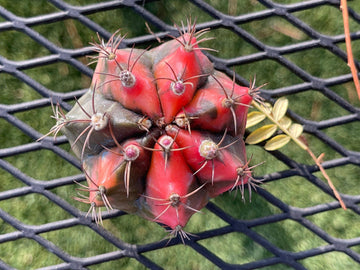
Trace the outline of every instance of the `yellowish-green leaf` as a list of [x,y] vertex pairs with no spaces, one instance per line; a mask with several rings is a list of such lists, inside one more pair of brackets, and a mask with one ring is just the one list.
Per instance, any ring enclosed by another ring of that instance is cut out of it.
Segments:
[[269,114],[271,113],[272,109],[272,108],[271,104],[266,102],[266,103],[261,104],[260,106],[263,108],[264,112],[268,113]]
[[256,144],[263,141],[267,139],[273,135],[277,129],[277,126],[273,124],[269,124],[261,127],[252,132],[246,139],[246,143],[251,144]]
[[302,134],[303,130],[303,126],[299,124],[295,123],[293,124],[289,127],[289,130],[288,130],[290,134],[296,138],[300,136]]
[[276,121],[280,120],[285,114],[287,110],[288,106],[288,99],[287,99],[283,97],[281,98],[279,98],[275,103],[272,112],[273,116]]
[[267,117],[262,113],[257,111],[253,111],[249,113],[248,112],[247,119],[246,128],[248,128],[253,126],[259,123],[265,119]]
[[289,117],[285,116],[279,120],[279,124],[280,124],[282,128],[287,129],[289,128],[292,123],[292,121]]
[[291,139],[288,135],[282,134],[280,135],[278,135],[272,138],[265,144],[264,148],[269,151],[273,151],[281,148],[287,144]]

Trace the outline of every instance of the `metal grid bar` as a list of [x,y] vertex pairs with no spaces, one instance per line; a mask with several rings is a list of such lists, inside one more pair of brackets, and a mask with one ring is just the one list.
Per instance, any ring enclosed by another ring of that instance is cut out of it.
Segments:
[[[35,100],[16,104],[0,104],[0,117],[31,138],[32,142],[20,145],[0,149],[0,167],[22,182],[25,186],[0,192],[0,202],[30,194],[40,194],[70,214],[71,218],[38,225],[27,225],[0,208],[0,217],[3,222],[13,227],[14,231],[0,235],[0,244],[19,239],[32,239],[65,262],[42,269],[85,269],[89,266],[126,257],[133,258],[146,267],[153,269],[163,268],[147,258],[144,253],[180,244],[180,239],[166,240],[140,245],[133,245],[125,242],[103,228],[96,225],[82,212],[62,198],[52,192],[54,188],[65,186],[75,181],[84,181],[84,176],[80,174],[46,181],[35,179],[19,170],[5,159],[25,153],[45,149],[51,151],[73,165],[79,168],[79,162],[60,146],[67,142],[65,137],[61,136],[55,141],[48,139],[39,142],[35,142],[42,134],[14,115],[18,113],[49,106],[51,102],[58,103],[68,111],[72,106],[67,102],[82,95],[86,90],[82,89],[70,92],[60,93],[47,88],[29,76],[23,71],[59,62],[67,63],[85,75],[91,77],[93,71],[77,59],[91,53],[91,48],[66,49],[54,44],[46,37],[40,34],[31,27],[69,19],[73,19],[105,38],[109,38],[111,33],[87,17],[87,15],[129,7],[161,31],[156,34],[161,38],[170,33],[176,35],[176,29],[157,17],[145,8],[143,1],[128,0],[103,2],[81,6],[73,6],[61,0],[49,0],[60,11],[48,14],[26,18],[17,16],[1,6],[0,15],[6,20],[0,23],[0,33],[12,30],[22,32],[43,47],[50,51],[50,55],[21,61],[12,61],[0,55],[0,74],[8,74],[25,83],[43,97]],[[227,59],[209,55],[216,68],[231,74],[233,66],[241,65],[267,59],[275,61],[302,79],[305,82],[280,88],[263,91],[263,95],[269,100],[282,96],[300,93],[310,90],[316,90],[348,112],[346,116],[337,117],[317,122],[306,119],[290,110],[289,115],[304,126],[305,131],[317,137],[342,157],[323,162],[324,168],[328,169],[352,164],[360,167],[360,152],[351,151],[325,134],[322,130],[350,123],[360,122],[360,111],[329,88],[352,80],[351,73],[324,79],[312,75],[285,57],[289,53],[301,52],[312,48],[323,48],[346,63],[347,55],[336,45],[345,41],[344,35],[325,35],[318,32],[297,17],[292,13],[327,5],[339,7],[339,0],[314,0],[285,5],[279,4],[269,0],[260,0],[265,10],[234,16],[227,15],[201,0],[190,0],[213,19],[197,25],[198,29],[210,28],[215,29],[221,28],[228,29],[259,50],[259,52]],[[224,269],[250,269],[283,264],[295,269],[307,269],[298,261],[311,257],[335,251],[342,252],[360,265],[360,254],[351,248],[360,244],[360,237],[348,239],[335,238],[306,218],[310,216],[339,208],[339,203],[335,201],[304,208],[298,208],[286,204],[266,190],[260,189],[258,194],[271,204],[280,209],[281,213],[249,220],[236,219],[212,202],[207,205],[207,209],[229,225],[201,232],[185,241],[187,245],[218,267]],[[73,227],[78,225],[86,226],[118,248],[118,250],[84,258],[74,257],[39,234]],[[204,246],[199,241],[235,232],[245,235],[271,253],[272,257],[239,265],[227,263]],[[279,248],[253,229],[264,224],[270,224],[291,219],[309,230],[325,241],[326,245],[299,252],[292,252]],[[268,46],[242,28],[243,24],[272,17],[277,15],[308,35],[312,39],[280,47]],[[274,157],[287,165],[290,169],[262,176],[267,182],[276,181],[293,176],[300,176],[306,179],[324,192],[332,196],[332,191],[325,183],[313,174],[319,170],[316,166],[301,164],[280,152],[272,152]],[[355,214],[360,215],[360,195],[342,194],[345,203]],[[121,46],[130,46],[134,43],[138,45],[155,41],[154,35],[145,35],[126,39]],[[116,218],[125,214],[119,211],[102,214],[104,219]],[[360,15],[350,9],[350,17],[360,25]],[[0,269],[13,269],[5,262],[0,260]],[[353,40],[360,39],[360,30],[351,34]],[[237,74],[237,81],[247,84],[246,80]]]

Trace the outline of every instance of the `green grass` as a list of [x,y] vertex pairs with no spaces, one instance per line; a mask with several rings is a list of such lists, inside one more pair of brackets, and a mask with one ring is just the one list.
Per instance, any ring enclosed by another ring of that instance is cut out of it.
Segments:
[[[0,201],[0,207],[24,224],[35,225],[70,218],[69,214],[40,194],[31,194],[22,197]],[[117,250],[115,246],[105,241],[87,227],[78,226],[41,234],[44,238],[49,240],[73,256],[85,257]],[[271,257],[271,253],[243,234],[233,233],[198,241],[226,262],[240,264]],[[5,160],[26,174],[43,181],[78,174],[79,170],[49,151],[40,150],[5,158]],[[255,231],[278,247],[288,251],[297,252],[325,245],[325,241],[294,221],[286,220],[281,222],[255,227]],[[32,269],[62,263],[61,259],[46,250],[34,241],[26,239],[20,239],[0,244],[0,259],[17,269]],[[302,177],[291,177],[266,184],[265,189],[286,203],[296,207],[308,207],[333,201],[333,199]],[[55,63],[23,71],[29,76],[55,92],[66,92],[88,87],[91,80],[66,63]],[[117,237],[133,244],[151,243],[167,236],[166,232],[158,225],[135,216],[126,215],[105,221],[103,226]],[[272,46],[292,44],[312,39],[278,16],[240,25],[260,41]],[[324,78],[350,73],[346,64],[324,49],[316,48],[284,56],[312,75]],[[348,112],[315,90],[289,96],[290,108],[304,118],[319,121],[348,114]],[[256,75],[258,85],[268,83],[267,89],[279,88],[301,83],[301,79],[273,60],[263,60],[233,68],[243,77],[249,79]],[[187,246],[178,245],[142,254],[166,269],[218,269],[213,264]],[[87,45],[95,34],[78,22],[70,20],[34,26],[34,29],[60,47],[77,48]],[[260,196],[253,194],[252,202],[242,203],[240,197],[233,194],[225,194],[212,200],[216,205],[236,218],[246,220],[263,217],[282,212]],[[360,217],[349,210],[345,212],[339,209],[310,216],[309,220],[334,237],[351,238],[359,236]],[[16,31],[0,32],[0,54],[8,59],[18,61],[50,55],[48,50],[40,46],[26,35]],[[144,18],[127,8],[87,16],[108,30],[113,32],[119,28],[130,37],[147,34]],[[145,4],[146,8],[168,23],[179,22],[191,14],[200,23],[210,19],[209,15],[190,3],[177,0],[173,1],[157,1]],[[323,34],[337,35],[342,33],[341,12],[331,5],[306,11],[298,11],[295,15]],[[209,35],[217,38],[203,45],[219,50],[216,57],[227,58],[254,53],[257,49],[227,29],[215,29]],[[0,73],[0,103],[13,104],[37,99],[41,97],[34,89],[10,75]],[[313,270],[357,269],[358,264],[342,253],[333,252],[299,261],[307,268]],[[352,165],[348,165],[327,170],[339,192],[352,195],[360,194],[359,176],[360,168]],[[45,1],[12,1],[0,0],[0,5],[20,16],[28,17],[56,11],[55,7]],[[327,135],[350,150],[359,151],[358,135],[360,131],[360,122],[324,129]],[[256,176],[288,169],[288,167],[258,146],[247,146],[247,152],[253,155],[253,165],[266,160],[264,165],[255,169]],[[40,132],[46,134],[54,123],[50,117],[52,113],[50,107],[23,112],[14,115]],[[0,135],[1,149],[29,143],[34,140],[0,118]],[[195,233],[225,226],[226,222],[205,209],[202,214],[194,215],[185,230]],[[261,4],[252,0],[238,1],[236,7],[229,10],[227,1],[206,0],[212,5],[226,14],[244,14],[265,9]],[[88,267],[92,269],[145,269],[136,260],[125,258]],[[56,188],[51,191],[69,203],[83,211],[87,211],[87,206],[73,200],[76,184]],[[340,158],[339,154],[314,137],[306,135],[308,141],[315,154],[326,153],[325,159]],[[332,87],[336,93],[355,106],[359,106],[353,85],[347,83]],[[313,164],[312,160],[294,144],[290,143],[281,151],[300,163]],[[24,186],[22,182],[0,169],[0,192]],[[0,220],[0,234],[15,232],[14,228]],[[67,0],[70,4],[79,5],[97,1]],[[354,41],[354,56],[360,55],[359,41]],[[350,6],[359,12],[360,6],[358,1],[349,1]],[[275,265],[264,269],[292,269],[285,265]],[[351,20],[351,28],[354,32],[359,25]],[[280,3],[292,3],[300,1],[274,1]],[[345,46],[342,42],[339,46],[345,52]],[[70,147],[64,144],[65,151],[70,151]],[[156,27],[150,26],[155,33]],[[353,250],[359,252],[359,246]]]

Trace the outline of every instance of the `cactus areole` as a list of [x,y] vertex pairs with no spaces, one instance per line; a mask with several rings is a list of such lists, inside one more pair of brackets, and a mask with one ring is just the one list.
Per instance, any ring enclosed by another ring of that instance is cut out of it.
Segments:
[[211,39],[202,37],[209,29],[196,31],[196,25],[188,21],[188,26],[179,28],[179,36],[152,49],[145,50],[132,48],[118,49],[124,37],[114,34],[107,43],[100,39],[92,44],[97,55],[91,57],[97,64],[89,91],[77,101],[72,110],[65,115],[59,105],[54,111],[57,122],[50,132],[57,134],[60,129],[67,137],[74,152],[82,162],[88,185],[80,184],[78,200],[89,204],[95,222],[102,222],[100,207],[106,207],[108,211],[115,209],[137,214],[149,220],[163,224],[171,228],[171,235],[180,235],[182,241],[190,238],[183,230],[191,216],[205,206],[209,199],[238,187],[243,192],[244,187],[255,187],[251,171],[248,166],[243,138],[248,107],[255,97],[250,88],[237,85],[235,81],[223,73],[214,69],[212,63],[203,51],[213,49],[199,47],[200,43]]

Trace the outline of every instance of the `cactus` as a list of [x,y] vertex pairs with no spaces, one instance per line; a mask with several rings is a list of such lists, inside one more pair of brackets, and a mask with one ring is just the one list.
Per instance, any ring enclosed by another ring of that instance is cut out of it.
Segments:
[[248,108],[253,99],[259,99],[259,92],[250,87],[241,86],[222,72],[215,70],[211,62],[201,50],[212,50],[198,47],[200,43],[210,38],[200,38],[207,30],[195,31],[196,25],[188,21],[188,26],[179,28],[179,36],[151,50],[145,50],[132,48],[118,49],[124,37],[115,33],[106,44],[100,39],[92,44],[98,55],[92,57],[97,64],[89,91],[77,101],[72,110],[65,115],[61,108],[56,109],[57,124],[49,131],[56,135],[60,130],[66,135],[76,156],[81,160],[88,184],[79,184],[80,195],[77,200],[90,204],[90,210],[96,222],[101,222],[101,207],[135,213],[150,220],[170,226],[172,235],[180,235],[182,240],[189,236],[182,230],[192,215],[205,206],[209,199],[236,188],[240,189],[244,199],[244,185],[249,186],[249,192],[259,184],[259,180],[254,180],[247,156],[243,138]]

